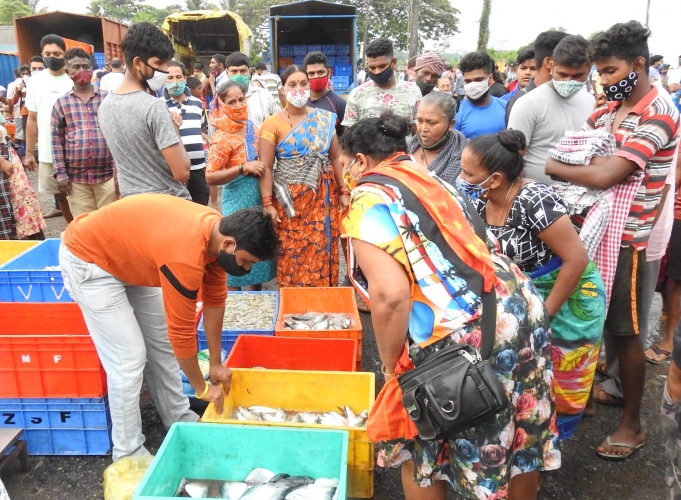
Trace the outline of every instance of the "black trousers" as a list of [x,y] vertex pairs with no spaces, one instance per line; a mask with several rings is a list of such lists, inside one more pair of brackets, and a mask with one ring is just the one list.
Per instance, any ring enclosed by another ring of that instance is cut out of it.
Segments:
[[193,202],[204,205],[208,205],[210,192],[205,177],[206,168],[195,170],[191,170],[190,173],[187,188],[191,196]]

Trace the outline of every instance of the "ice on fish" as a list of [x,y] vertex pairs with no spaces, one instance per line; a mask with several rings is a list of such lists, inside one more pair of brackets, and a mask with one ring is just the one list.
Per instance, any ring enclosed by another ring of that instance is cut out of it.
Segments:
[[284,324],[287,329],[298,330],[338,330],[349,329],[352,323],[349,315],[341,313],[326,313],[311,312],[303,314],[288,314],[284,316]]
[[268,469],[260,468],[256,468],[246,477],[245,482],[251,485],[264,484],[269,482],[276,474]]
[[339,412],[334,411],[328,412],[310,412],[288,411],[281,408],[275,409],[267,407],[253,406],[248,408],[238,407],[234,410],[233,418],[243,421],[264,421],[274,423],[301,423],[309,425],[318,424],[327,426],[346,427],[364,427],[368,416],[368,409],[357,415],[347,404],[344,408],[339,408]]
[[250,487],[246,482],[234,482],[228,481],[221,485],[220,492],[221,498],[231,500],[239,500],[243,495]]

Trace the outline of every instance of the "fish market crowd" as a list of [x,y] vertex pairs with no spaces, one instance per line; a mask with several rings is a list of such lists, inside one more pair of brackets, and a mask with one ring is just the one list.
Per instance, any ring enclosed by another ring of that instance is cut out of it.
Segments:
[[[41,53],[20,69],[6,100],[18,109],[15,137],[0,143],[0,239],[43,239],[44,217],[63,216],[68,223],[59,247],[59,264],[68,293],[79,306],[107,378],[112,425],[113,461],[149,455],[142,430],[138,395],[145,380],[164,425],[199,422],[182,390],[182,377],[213,412],[239,424],[366,431],[378,467],[400,469],[405,499],[444,500],[451,489],[459,499],[537,499],[542,477],[561,467],[561,444],[603,405],[621,407],[620,417],[590,452],[604,460],[625,461],[647,444],[641,411],[646,365],[670,362],[661,404],[667,441],[668,470],[659,473],[673,499],[680,496],[681,405],[681,161],[679,157],[681,61],[672,69],[648,50],[649,29],[636,20],[609,27],[589,40],[557,30],[542,32],[504,68],[484,51],[468,53],[453,67],[432,51],[419,54],[400,72],[391,39],[371,39],[347,101],[329,89],[330,66],[323,52],[308,52],[303,65],[290,65],[278,76],[240,52],[212,56],[209,75],[200,62],[190,69],[174,59],[173,44],[152,23],[133,23],[122,42],[124,60],[112,59],[106,75],[95,75],[91,55],[53,34],[42,38]],[[226,402],[239,378],[225,365],[221,349],[222,330],[265,330],[278,315],[286,335],[344,334],[358,324],[348,310],[306,302],[301,311],[278,312],[275,294],[257,293],[274,278],[279,288],[337,288],[341,262],[347,263],[347,279],[339,286],[352,287],[353,309],[371,315],[384,383],[371,408],[341,404],[316,411]],[[240,499],[327,499],[344,497],[344,477],[311,477],[252,464],[256,469],[244,479],[183,477],[174,496]],[[665,331],[662,341],[646,350],[650,309],[655,291],[663,294]],[[39,192],[54,195],[55,212],[43,216],[25,170],[38,170]],[[197,358],[197,302],[201,303],[208,361],[203,372]],[[596,370],[605,380],[594,384]]]

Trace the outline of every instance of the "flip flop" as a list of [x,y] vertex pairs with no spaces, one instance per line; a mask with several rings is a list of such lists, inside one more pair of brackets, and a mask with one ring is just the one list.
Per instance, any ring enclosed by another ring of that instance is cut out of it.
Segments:
[[364,313],[369,313],[371,312],[369,307],[363,299],[358,295],[356,295],[356,300],[358,311]]
[[672,352],[659,348],[656,344],[648,349],[653,351],[655,355],[660,356],[664,356],[664,358],[660,360],[653,359],[646,354],[646,361],[652,364],[661,364],[667,361],[670,356]]
[[593,401],[598,404],[608,405],[613,406],[623,406],[623,399],[618,397],[612,396],[607,393],[600,384],[594,385],[592,390],[593,396]]
[[632,444],[628,443],[615,443],[611,441],[610,436],[608,436],[605,441],[606,441],[607,445],[617,447],[626,448],[631,449],[629,453],[623,455],[601,452],[596,449],[596,453],[599,457],[607,460],[618,461],[622,461],[627,459],[631,457],[635,452],[639,450],[645,445],[645,441],[637,445]]

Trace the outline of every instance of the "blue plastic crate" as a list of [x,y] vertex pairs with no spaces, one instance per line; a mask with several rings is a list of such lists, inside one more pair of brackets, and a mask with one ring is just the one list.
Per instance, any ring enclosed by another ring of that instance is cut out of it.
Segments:
[[[351,65],[347,64],[335,64],[333,74],[338,77],[343,76],[351,78],[353,74],[353,69]],[[337,59],[338,61],[338,56]]]
[[294,59],[294,64],[297,65],[302,66],[304,63],[305,56],[294,56],[293,61]]
[[322,45],[318,45],[315,44],[311,45],[307,45],[308,53],[313,52],[322,52]]
[[294,46],[288,45],[280,45],[279,48],[278,53],[279,57],[293,57],[294,55]]
[[[226,329],[222,331],[222,338],[221,347],[228,353],[230,352],[239,335],[243,334],[272,336],[274,333],[276,319],[279,307],[279,293],[276,291],[262,291],[258,292],[248,291],[234,292],[230,291],[228,295],[254,294],[273,295],[275,299],[274,313],[270,327],[262,330],[234,330]],[[203,317],[202,315],[198,328],[198,350],[208,349],[207,341],[203,324]]]
[[336,54],[336,46],[334,45],[322,45],[321,51],[328,57],[329,56],[335,56]]
[[303,56],[307,55],[308,51],[308,46],[306,45],[297,45],[293,46],[293,56]]
[[334,90],[344,90],[348,88],[350,84],[349,81],[349,77],[345,76],[333,76],[331,79],[333,83]]
[[[47,239],[12,259],[0,267],[0,302],[73,302],[64,285],[63,278],[59,266],[58,254],[60,239]],[[47,270],[46,267],[52,267],[56,270]]]
[[94,58],[97,65],[99,69],[103,69],[106,63],[106,57],[105,53],[101,52],[94,52]]
[[111,453],[112,446],[111,437],[111,421],[108,398],[22,398],[0,399],[0,427],[17,428],[23,429],[26,437],[29,455],[107,455]]
[[327,61],[328,67],[333,67],[336,63],[336,56],[334,55],[330,55],[332,56],[327,55]]
[[336,58],[336,62],[337,64],[346,65],[350,65],[351,61],[350,56],[342,55],[337,55]]
[[336,55],[347,56],[351,55],[350,54],[350,45],[340,44],[342,45],[336,45]]

